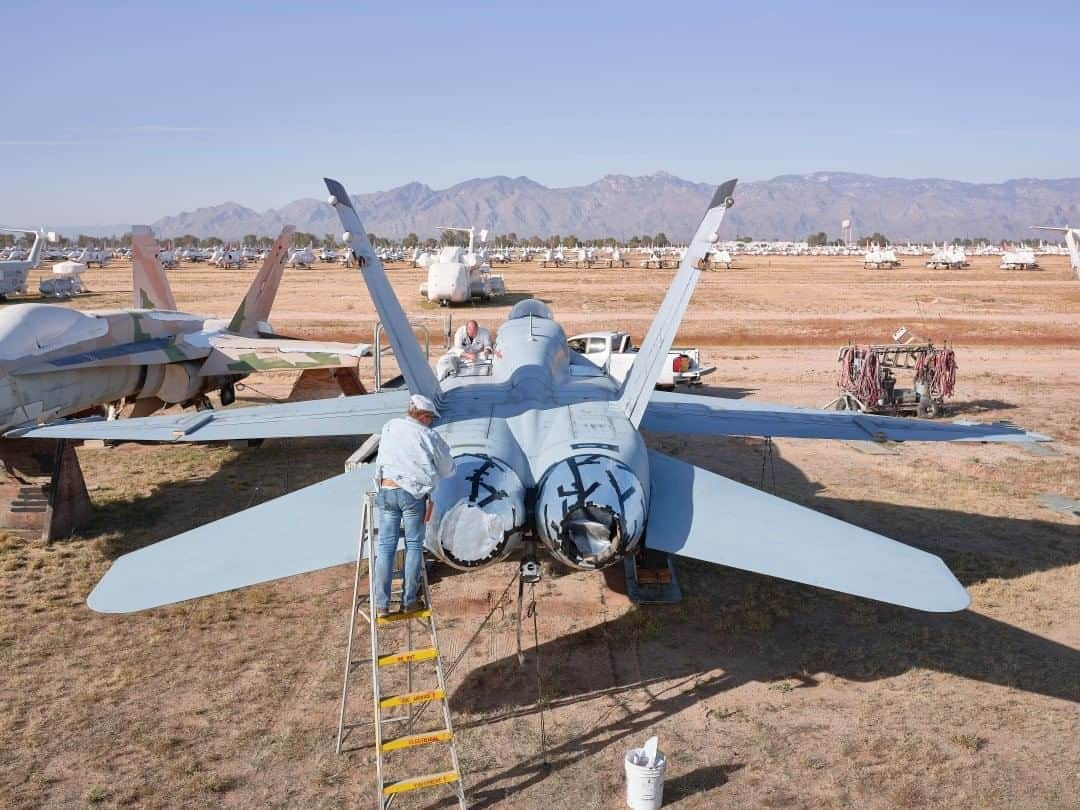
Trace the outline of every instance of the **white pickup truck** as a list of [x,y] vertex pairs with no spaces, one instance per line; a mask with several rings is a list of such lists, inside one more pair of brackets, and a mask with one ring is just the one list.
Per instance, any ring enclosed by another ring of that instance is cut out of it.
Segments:
[[[568,339],[568,347],[605,371],[618,382],[623,382],[639,350],[632,346],[629,333],[614,331],[597,331],[574,336]],[[700,385],[704,376],[715,371],[716,366],[701,366],[699,350],[695,348],[672,348],[655,384],[660,388],[673,388],[677,385]]]

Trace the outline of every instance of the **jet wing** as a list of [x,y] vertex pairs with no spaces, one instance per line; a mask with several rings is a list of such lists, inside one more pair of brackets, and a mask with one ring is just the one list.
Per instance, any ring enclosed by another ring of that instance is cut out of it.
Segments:
[[199,372],[201,376],[240,374],[270,370],[357,367],[359,358],[371,355],[371,345],[304,341],[279,338],[272,339],[220,334],[210,338],[211,351]]
[[963,611],[969,604],[969,596],[939,557],[779,498],[654,451],[648,451],[652,486],[650,514],[663,516],[662,520],[649,521],[645,543],[648,548],[929,612]]
[[688,394],[655,391],[652,395],[640,427],[646,430],[684,434],[781,437],[889,441],[1031,442],[1051,440],[1046,435],[1029,432],[1003,422],[988,424],[941,422],[864,414],[854,411],[832,411]]
[[356,561],[364,493],[372,488],[375,466],[369,463],[351,471],[119,557],[87,598],[88,605],[96,611],[110,613],[134,612]]
[[46,373],[92,367],[152,365],[203,359],[211,352],[208,346],[202,346],[186,341],[184,336],[168,336],[119,344],[74,354],[52,356],[11,372],[17,375]]
[[8,437],[118,440],[156,442],[201,442],[267,438],[360,435],[378,432],[387,421],[404,413],[407,407],[409,391],[397,391],[294,403],[184,413],[175,415],[105,421],[100,419],[74,420],[36,427],[20,428],[10,431]]

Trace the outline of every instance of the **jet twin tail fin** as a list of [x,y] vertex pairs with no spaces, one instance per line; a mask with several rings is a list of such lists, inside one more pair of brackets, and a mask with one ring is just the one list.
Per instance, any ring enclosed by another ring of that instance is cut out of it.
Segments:
[[343,185],[336,180],[324,178],[330,196],[330,204],[335,208],[345,232],[345,241],[354,254],[409,391],[414,394],[422,394],[437,402],[441,399],[439,383],[424,356],[403,309],[392,288],[382,265],[371,246],[365,229]]
[[733,179],[721,185],[717,190],[681,262],[678,270],[624,382],[618,403],[636,428],[644,416],[654,387],[700,275],[699,263],[704,259],[706,253],[717,240],[717,234],[725,212],[733,203],[733,195],[737,180]]
[[174,311],[178,308],[159,256],[159,247],[149,226],[132,226],[132,261],[133,307],[137,309],[157,309]]
[[229,332],[247,337],[253,337],[259,335],[261,323],[267,322],[278,291],[296,228],[286,224],[272,246],[247,292],[241,301],[227,328]]
[[1070,263],[1073,271],[1074,277],[1080,278],[1080,229],[1068,227],[1036,226],[1032,226],[1032,229],[1063,233],[1070,253]]

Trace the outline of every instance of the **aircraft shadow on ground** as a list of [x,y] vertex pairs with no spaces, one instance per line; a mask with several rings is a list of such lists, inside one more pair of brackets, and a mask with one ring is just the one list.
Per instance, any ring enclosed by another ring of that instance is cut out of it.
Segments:
[[[101,550],[111,559],[327,479],[343,472],[345,459],[358,447],[365,437],[270,439],[261,446],[233,451],[212,474],[180,480],[167,480],[154,484],[148,494],[110,500],[104,504],[95,492],[98,483],[90,471],[84,472],[95,506],[93,519],[78,532],[83,537],[107,535]],[[201,445],[162,447],[162,452],[196,453],[207,450]],[[124,447],[108,451],[122,453]]]
[[[977,613],[928,614],[695,561],[679,560],[677,566],[686,601],[678,606],[650,606],[569,635],[558,637],[526,652],[525,667],[511,655],[467,672],[451,697],[456,708],[483,715],[483,723],[538,713],[535,662],[541,661],[547,709],[630,692],[643,692],[643,711],[622,711],[548,752],[547,762],[533,757],[470,787],[483,805],[497,803],[508,780],[518,789],[543,779],[552,770],[624,739],[635,742],[662,720],[721,693],[750,682],[786,682],[786,689],[814,688],[822,671],[851,681],[872,682],[922,668],[1074,702],[1080,701],[1080,651]],[[1075,538],[1064,525],[864,501],[839,501],[815,497],[821,488],[773,452],[777,489],[783,496],[941,555],[967,585],[989,578],[1008,578],[1076,563],[1080,557]],[[723,451],[710,454],[724,461],[710,465],[715,472],[759,484],[763,442],[727,438]],[[695,772],[686,776],[688,790],[709,779]],[[609,666],[598,665],[597,646],[606,647]],[[541,627],[545,610],[558,609],[539,603]],[[727,772],[707,776],[723,781]]]
[[948,416],[978,414],[992,411],[1013,410],[1019,407],[1012,403],[994,399],[978,399],[974,400],[950,402],[946,404],[946,412]]
[[[540,656],[551,670],[544,678],[557,689],[552,699],[577,699],[613,687],[610,671],[572,664],[579,652],[614,640],[622,657],[624,642],[636,651],[637,676],[614,686],[629,689],[720,670],[725,673],[696,687],[721,691],[749,681],[773,681],[823,671],[852,680],[877,680],[921,667],[1068,700],[1080,700],[1080,652],[977,613],[926,614],[719,566],[681,559],[676,566],[688,601],[681,606],[649,608],[541,645]],[[1072,528],[1063,524],[858,500],[846,501],[818,497],[821,488],[774,450],[772,466],[778,495],[942,556],[959,579],[968,585],[993,578],[1009,579],[1080,562],[1080,545]],[[158,484],[149,494],[101,507],[83,535],[110,534],[104,552],[110,559],[337,474],[360,438],[270,440],[263,447],[234,453],[209,477]],[[527,708],[536,696],[530,668],[521,669],[513,655],[468,673],[454,696],[455,704],[475,713]],[[711,471],[754,485],[760,483],[763,441],[750,439],[707,439]],[[658,711],[674,713],[681,698],[656,696]],[[641,615],[647,612],[663,629],[643,628]],[[560,677],[558,669],[573,670],[572,677]],[[649,443],[664,450],[663,438]],[[813,686],[812,677],[797,688]],[[630,725],[627,735],[642,727]]]
[[509,291],[505,293],[486,300],[478,300],[474,299],[469,302],[444,306],[431,302],[422,302],[421,307],[426,310],[449,310],[453,312],[466,312],[472,309],[500,308],[514,305],[524,300],[538,300],[547,304],[551,304],[551,299],[546,299],[528,292]]

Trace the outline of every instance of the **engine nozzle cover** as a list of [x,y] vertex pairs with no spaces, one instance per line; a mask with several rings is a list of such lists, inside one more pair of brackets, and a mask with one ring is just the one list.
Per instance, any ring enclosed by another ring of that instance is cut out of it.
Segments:
[[442,560],[459,569],[475,568],[505,558],[521,538],[526,516],[524,487],[515,472],[501,460],[482,454],[466,454],[455,457],[457,467],[453,476],[440,482],[433,493],[435,512],[429,528],[429,549]]
[[646,513],[645,490],[633,471],[621,460],[598,454],[583,454],[570,457],[553,465],[544,475],[539,484],[536,511],[536,530],[541,540],[555,557],[570,567],[586,570],[603,568],[634,552],[644,533]]

